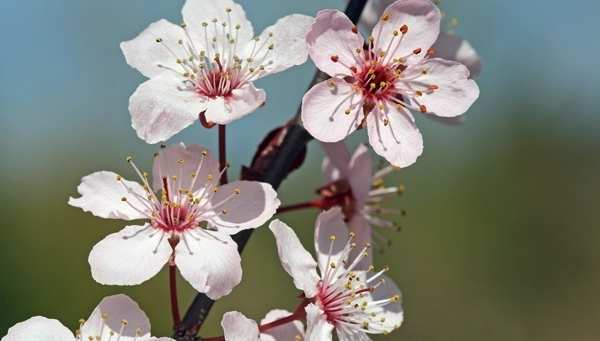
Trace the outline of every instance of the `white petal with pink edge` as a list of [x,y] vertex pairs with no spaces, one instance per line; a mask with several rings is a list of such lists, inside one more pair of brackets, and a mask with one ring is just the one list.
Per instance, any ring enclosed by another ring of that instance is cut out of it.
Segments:
[[306,307],[307,319],[307,327],[306,334],[304,340],[307,341],[329,341],[333,338],[332,334],[334,326],[327,321],[326,317],[320,309],[316,305],[311,303]]
[[303,291],[307,297],[311,297],[315,295],[317,284],[319,281],[319,277],[316,271],[317,264],[308,251],[303,247],[294,231],[288,225],[277,219],[270,223],[269,227],[275,236],[279,257],[283,267],[288,274],[293,278],[294,284],[298,289]]
[[436,42],[433,46],[435,50],[435,56],[448,60],[456,61],[465,65],[470,70],[470,78],[475,78],[480,74],[482,66],[481,59],[471,44],[466,40],[456,35],[443,32],[441,32]]
[[317,68],[333,77],[341,75],[351,75],[349,68],[356,63],[356,59],[354,55],[357,49],[362,50],[363,44],[363,38],[358,32],[354,32],[354,25],[345,14],[337,10],[326,9],[318,12],[314,22],[306,36],[309,54]]
[[[434,43],[437,39],[440,31],[441,11],[429,0],[401,0],[393,3],[385,9],[379,21],[373,29],[372,34],[375,40],[375,48],[380,51],[386,51],[387,59],[400,58],[404,58],[412,55],[414,50],[419,48],[424,51],[428,50]],[[419,56],[426,54],[423,51]]]
[[[304,326],[302,322],[296,319],[295,321],[284,324],[267,330],[261,333],[260,340],[263,341],[287,341],[285,340],[293,341],[304,336]],[[261,325],[267,324],[286,317],[290,316],[292,313],[285,310],[277,309],[270,311],[261,321]]]
[[175,262],[182,276],[198,291],[204,293],[213,300],[220,298],[228,294],[240,283],[242,276],[241,259],[235,243],[230,236],[224,233],[202,229],[195,235],[183,234],[175,250]]
[[[149,212],[140,212],[139,209],[145,207],[139,197],[145,197],[145,190],[139,183],[122,179],[118,174],[108,171],[99,171],[83,177],[81,183],[77,189],[81,197],[77,198],[70,197],[68,203],[69,205],[83,209],[85,212],[89,212],[98,217],[107,218],[129,220],[146,219]],[[138,210],[135,209],[125,201],[122,201],[123,197]]]
[[262,339],[259,336],[259,329],[257,323],[253,320],[249,319],[239,312],[234,311],[232,312],[228,312],[224,314],[221,323],[222,329],[223,327],[225,341],[258,341]]
[[2,338],[1,341],[74,341],[76,340],[72,332],[63,325],[59,321],[39,316],[35,316],[25,321],[17,323],[13,327],[9,328],[7,335]]
[[399,167],[407,167],[414,163],[418,157],[422,154],[423,148],[423,140],[420,132],[413,121],[412,117],[407,111],[401,112],[393,106],[389,106],[387,115],[388,123],[386,126],[382,117],[372,113],[366,118],[368,131],[369,141],[374,151],[393,165]]
[[332,182],[349,176],[349,165],[351,156],[344,142],[340,141],[341,142],[329,143],[320,143],[326,155],[323,161],[322,166],[322,173],[324,174],[326,182]]
[[368,148],[364,145],[360,144],[355,151],[349,163],[350,172],[348,179],[351,185],[353,194],[359,207],[363,206],[368,198],[371,189],[373,173],[372,170],[372,158]]
[[252,112],[262,105],[266,99],[266,94],[264,90],[255,88],[252,83],[246,83],[239,88],[233,89],[230,96],[212,98],[208,99],[205,115],[207,121],[211,123],[223,124],[227,124]]
[[304,96],[302,102],[301,119],[305,128],[313,137],[322,142],[337,142],[342,140],[356,130],[363,120],[362,100],[361,95],[354,90],[350,84],[341,79],[333,78],[328,80],[321,82],[312,87]]
[[323,277],[331,263],[340,264],[350,238],[349,232],[344,221],[343,213],[339,207],[334,207],[319,214],[315,223],[314,239],[321,276]]
[[132,125],[139,137],[148,143],[154,143],[165,141],[196,121],[199,114],[206,109],[206,99],[192,89],[186,87],[182,79],[170,72],[165,72],[141,84],[129,99],[129,109],[132,119]]
[[138,285],[155,276],[167,262],[173,250],[168,242],[164,232],[158,231],[147,224],[143,226],[127,226],[120,231],[109,235],[95,245],[91,251],[88,260],[91,267],[92,276],[97,283],[108,285]]

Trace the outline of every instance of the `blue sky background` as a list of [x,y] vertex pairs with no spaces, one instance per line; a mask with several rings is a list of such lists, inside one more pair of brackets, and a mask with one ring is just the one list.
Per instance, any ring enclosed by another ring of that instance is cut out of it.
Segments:
[[[398,335],[413,340],[598,340],[600,312],[598,263],[600,236],[597,213],[600,188],[600,111],[597,104],[600,75],[599,2],[582,0],[481,1],[443,0],[440,7],[451,17],[459,17],[457,33],[468,39],[481,55],[484,69],[478,80],[482,96],[470,110],[464,125],[450,127],[421,118],[418,123],[425,137],[425,153],[416,164],[393,178],[410,188],[406,196],[394,202],[409,210],[404,232],[391,236],[395,247],[377,259],[379,263],[393,265],[392,274],[404,290],[407,322]],[[178,22],[183,1],[117,0],[95,1],[0,1],[0,157],[0,225],[4,231],[0,241],[0,303],[0,335],[14,323],[36,313],[59,318],[72,327],[104,295],[125,292],[137,299],[150,315],[158,333],[169,333],[163,297],[166,289],[164,273],[140,288],[101,287],[91,281],[85,257],[96,241],[120,226],[118,222],[104,222],[66,206],[66,199],[74,193],[81,176],[104,168],[130,175],[124,157],[133,153],[146,166],[155,148],[138,139],[130,125],[127,98],[145,78],[125,63],[118,44],[135,36],[151,22],[163,18]],[[237,309],[257,319],[273,307],[294,308],[292,285],[274,257],[273,239],[266,230],[257,232],[244,258],[244,285],[218,304],[209,323],[210,334],[219,334],[218,322],[223,311]],[[314,70],[310,61],[304,65],[257,82],[267,91],[267,106],[228,127],[229,155],[235,172],[250,159],[262,135],[294,114]],[[241,0],[257,32],[289,13],[315,14],[321,8],[344,8],[342,0]],[[322,154],[314,142],[306,166],[282,186],[282,200],[292,202],[308,198],[320,182],[319,165]],[[215,149],[216,133],[194,124],[170,142],[199,143]],[[311,226],[312,215],[289,214],[291,223]],[[194,293],[182,283],[182,306]],[[309,244],[309,227],[299,234]],[[365,141],[365,136],[358,132],[351,142]]]

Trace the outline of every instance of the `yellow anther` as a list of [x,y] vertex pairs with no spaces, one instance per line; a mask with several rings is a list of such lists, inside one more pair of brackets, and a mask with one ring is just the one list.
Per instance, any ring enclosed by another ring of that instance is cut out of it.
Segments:
[[121,181],[122,179],[123,178],[119,175],[117,175],[116,178],[117,181]]
[[336,236],[334,235],[330,235],[329,239],[332,241],[335,241],[336,240]]
[[127,198],[126,197],[122,197],[121,200],[121,201],[126,202],[127,200]]
[[127,156],[126,159],[127,162],[131,162],[133,160],[133,156]]
[[236,188],[234,191],[235,194],[238,195],[242,192],[241,191],[239,188]]
[[158,43],[161,43],[163,41],[162,38],[157,38],[154,40]]

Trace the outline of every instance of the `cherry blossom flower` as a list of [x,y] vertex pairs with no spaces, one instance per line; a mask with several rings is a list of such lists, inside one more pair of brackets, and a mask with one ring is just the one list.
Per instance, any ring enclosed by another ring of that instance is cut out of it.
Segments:
[[423,147],[422,137],[411,111],[443,117],[455,117],[465,113],[479,95],[479,89],[476,83],[470,79],[468,69],[460,63],[431,57],[434,52],[431,47],[439,35],[441,14],[438,8],[429,0],[398,0],[388,7],[373,31],[373,35],[365,41],[350,20],[341,12],[334,10],[324,10],[319,12],[307,36],[310,56],[319,69],[333,77],[316,85],[305,94],[302,104],[302,119],[304,126],[314,137],[323,142],[338,142],[360,127],[366,126],[370,143],[376,153],[382,156],[394,166],[403,167],[411,165],[421,155]]
[[113,218],[127,220],[146,219],[142,225],[130,225],[118,232],[111,234],[94,246],[89,256],[93,279],[102,284],[115,285],[134,285],[142,283],[157,274],[167,262],[177,266],[183,277],[197,290],[215,299],[227,294],[241,281],[242,271],[237,246],[230,236],[244,229],[256,228],[271,218],[280,204],[276,193],[269,184],[249,181],[237,181],[221,186],[216,185],[220,175],[217,163],[206,149],[198,145],[187,146],[180,144],[163,148],[155,156],[152,179],[138,168],[129,156],[128,160],[142,182],[127,181],[121,176],[109,171],[100,171],[84,177],[78,191],[82,197],[69,199],[69,204],[102,218]]
[[[381,240],[386,239],[371,228],[373,226],[383,229],[390,229],[398,227],[396,223],[386,218],[383,214],[392,213],[397,214],[401,213],[389,208],[381,207],[384,200],[391,195],[402,193],[404,190],[404,186],[385,186],[384,177],[397,169],[392,166],[388,166],[376,172],[373,171],[372,158],[366,145],[360,144],[351,156],[344,142],[322,144],[327,156],[323,161],[322,170],[325,180],[325,185],[320,188],[319,192],[322,196],[322,208],[326,209],[336,206],[341,208],[350,232],[354,233],[354,242],[360,247],[370,244],[373,236]],[[357,269],[366,269],[372,262],[370,253],[358,264]],[[359,248],[355,248],[350,252],[350,257],[358,257]]]
[[104,298],[94,310],[87,321],[80,321],[80,329],[74,334],[58,320],[37,316],[16,324],[8,330],[8,334],[0,340],[5,341],[78,341],[89,340],[106,341],[110,340],[129,341],[168,341],[173,339],[165,337],[155,338],[150,335],[150,322],[145,314],[133,300],[125,295],[116,295]]
[[[261,331],[259,327],[255,321],[249,319],[239,312],[233,311],[224,314],[221,324],[224,331],[224,337],[226,341],[288,341],[301,340],[304,335],[304,324],[298,320],[273,327],[267,330]],[[261,325],[265,325],[286,317],[293,314],[287,311],[277,309],[269,312],[261,322]]]
[[305,297],[311,302],[306,306],[307,329],[304,340],[311,341],[332,340],[332,333],[335,329],[339,341],[369,340],[367,334],[381,334],[388,333],[400,326],[403,320],[403,313],[400,301],[401,295],[399,290],[393,282],[384,275],[388,268],[372,273],[372,266],[366,271],[357,270],[356,266],[368,252],[368,246],[363,247],[356,258],[348,257],[354,247],[354,234],[347,231],[340,208],[336,207],[322,213],[318,216],[315,228],[315,247],[317,254],[317,262],[305,249],[292,229],[284,223],[278,220],[272,221],[269,227],[276,237],[278,253],[283,267],[293,279],[296,287],[304,292]]
[[[481,59],[471,44],[467,41],[454,34],[444,32],[440,32],[440,34],[433,46],[438,57],[459,62],[467,67],[470,72],[470,77],[475,78],[481,71]],[[369,0],[366,5],[362,13],[359,24],[368,31],[371,31],[386,8],[396,0]]]
[[254,86],[253,81],[303,63],[307,60],[307,50],[304,38],[309,25],[313,22],[313,18],[304,15],[294,14],[281,18],[255,38],[251,22],[247,20],[243,8],[231,0],[208,1],[202,0],[186,0],[182,10],[183,24],[175,25],[163,19],[153,23],[133,40],[121,43],[121,48],[128,63],[150,79],[140,85],[130,99],[129,108],[132,118],[132,125],[139,137],[151,144],[166,140],[194,122],[201,112],[208,123],[227,124],[252,112],[265,102],[266,96],[265,91]]

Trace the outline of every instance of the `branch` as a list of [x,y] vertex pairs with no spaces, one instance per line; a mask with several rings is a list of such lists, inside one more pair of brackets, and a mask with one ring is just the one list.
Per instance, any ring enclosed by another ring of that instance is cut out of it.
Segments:
[[[293,169],[295,163],[305,150],[307,144],[312,140],[312,136],[301,126],[300,119],[301,106],[299,106],[295,116],[288,124],[284,132],[285,136],[280,144],[268,161],[267,167],[261,167],[267,171],[258,173],[253,176],[247,176],[248,179],[270,183],[276,191],[281,183]],[[196,335],[207,316],[214,302],[204,294],[198,293],[189,307],[181,323],[176,329],[174,334],[174,338],[179,341],[195,341],[200,339]],[[357,23],[367,0],[351,0],[346,8],[345,13],[353,23]],[[232,237],[238,245],[238,249],[241,254],[251,235],[253,230],[249,229],[240,232]],[[317,83],[327,79],[329,76],[321,71],[317,71],[308,88],[310,88]]]

